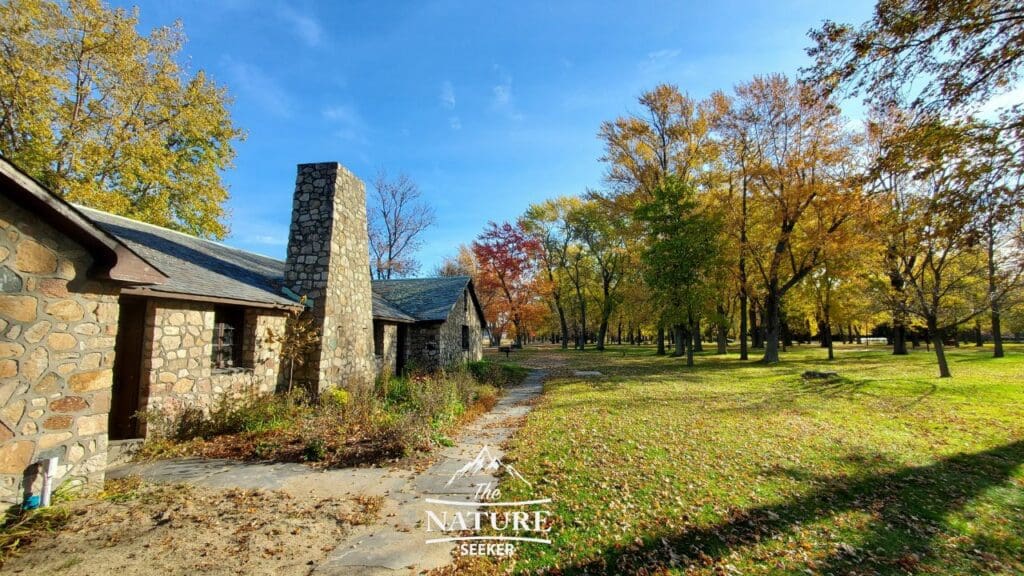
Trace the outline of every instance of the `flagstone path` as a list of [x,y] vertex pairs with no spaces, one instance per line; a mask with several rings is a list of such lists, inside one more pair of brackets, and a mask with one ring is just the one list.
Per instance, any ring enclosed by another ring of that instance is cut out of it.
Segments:
[[425,517],[428,509],[438,514],[445,511],[445,507],[425,502],[427,498],[446,500],[471,500],[480,484],[497,484],[497,478],[485,472],[448,482],[456,472],[487,446],[494,457],[503,458],[501,446],[514,432],[519,419],[530,411],[533,401],[542,391],[543,370],[533,370],[521,385],[507,389],[493,409],[463,429],[452,446],[439,451],[439,459],[424,471],[397,467],[314,470],[300,463],[259,464],[222,460],[182,459],[123,465],[108,470],[107,478],[116,478],[135,474],[149,482],[186,483],[210,487],[280,490],[296,496],[313,498],[367,496],[380,496],[385,499],[376,523],[355,528],[312,573],[319,576],[345,575],[364,576],[391,574],[415,574],[449,564],[454,544],[425,544],[427,538],[439,536],[426,533]]

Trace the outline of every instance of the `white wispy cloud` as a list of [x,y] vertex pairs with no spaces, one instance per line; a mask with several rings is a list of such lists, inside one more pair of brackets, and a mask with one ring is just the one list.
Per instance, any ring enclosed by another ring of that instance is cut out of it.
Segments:
[[498,83],[492,87],[492,93],[491,106],[493,110],[505,114],[510,118],[517,121],[523,119],[523,114],[518,111],[515,105],[515,101],[513,91],[513,81],[511,75],[504,71],[499,66],[495,66],[495,70],[498,74],[500,79]]
[[644,59],[640,61],[639,66],[640,71],[645,77],[656,76],[665,76],[670,75],[671,71],[678,65],[678,57],[681,53],[679,49],[662,49],[655,51],[649,52]]
[[355,141],[364,141],[366,124],[361,116],[354,106],[346,104],[338,104],[324,109],[322,114],[325,119],[336,125],[335,135],[342,140]]
[[288,24],[293,32],[309,46],[313,47],[317,46],[321,43],[323,35],[323,30],[319,23],[314,18],[302,13],[287,5],[282,5],[278,10],[278,14],[282,20]]
[[456,108],[456,98],[454,88],[451,82],[446,80],[442,84],[439,98],[443,107],[450,110]]
[[292,111],[292,102],[290,97],[284,89],[270,76],[257,65],[237,60],[230,56],[224,56],[222,60],[222,64],[231,80],[230,84],[237,92],[237,100],[252,102],[269,113],[277,116],[286,117],[290,116]]
[[663,49],[660,50],[647,53],[647,58],[649,62],[658,62],[675,59],[680,53],[680,49]]
[[456,131],[461,130],[462,126],[459,116],[453,116],[449,118],[449,125],[451,129]]

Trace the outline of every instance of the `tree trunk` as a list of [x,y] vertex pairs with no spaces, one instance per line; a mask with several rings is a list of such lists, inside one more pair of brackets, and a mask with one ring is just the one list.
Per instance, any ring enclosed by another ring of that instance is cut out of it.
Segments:
[[983,347],[984,341],[981,325],[980,316],[975,321],[975,347]]
[[828,360],[834,360],[834,350],[833,343],[831,335],[830,325],[827,320],[825,323],[825,328],[824,337],[827,343]]
[[780,311],[780,307],[779,297],[777,293],[777,287],[771,285],[765,300],[762,318],[764,325],[764,354],[762,358],[762,363],[775,363],[779,362],[779,344],[781,332]]
[[745,288],[741,287],[740,300],[740,309],[739,313],[740,323],[739,333],[740,353],[740,360],[748,360],[748,326],[747,309],[748,303]]
[[683,324],[677,324],[673,326],[674,344],[674,351],[672,355],[674,357],[680,357],[684,355],[684,349],[686,337],[685,336],[685,330]]
[[666,351],[665,349],[666,331],[663,325],[659,323],[657,333],[657,350],[656,354],[660,356],[665,355]]
[[605,348],[605,342],[607,335],[608,325],[608,321],[606,318],[602,318],[601,322],[600,322],[597,336],[596,347],[597,351],[603,351]]
[[[685,348],[686,354],[686,365],[690,367],[694,366],[694,341],[689,338],[684,339],[686,344]],[[692,334],[693,328],[692,324],[688,329]]]
[[1004,357],[1004,353],[1001,332],[1000,303],[997,298],[996,269],[994,243],[994,232],[990,229],[988,234],[987,251],[989,301],[991,314],[991,324],[993,343],[993,358],[999,358]]
[[951,377],[951,375],[944,352],[943,333],[937,327],[937,320],[934,316],[927,319],[928,330],[931,337],[939,367],[940,377],[945,378]]
[[[740,284],[740,329],[739,333],[740,347],[740,360],[748,360],[748,302],[746,269],[747,217],[747,180],[745,175],[742,180],[740,238],[739,278]],[[756,323],[752,322],[751,323],[756,331]],[[751,309],[751,317],[753,320],[753,313]]]
[[726,312],[724,307],[720,302],[717,306],[718,321],[716,326],[717,328],[717,347],[716,354],[727,354],[728,334],[728,327],[726,324]]
[[763,327],[758,324],[758,306],[755,305],[750,308],[749,314],[750,322],[750,329],[752,340],[752,349],[762,349],[764,345],[764,334]]
[[993,306],[991,314],[991,324],[993,343],[994,348],[993,357],[998,358],[1004,357],[1003,343],[1001,336],[1001,320],[998,306]]
[[556,307],[559,317],[561,337],[561,348],[564,350],[568,348],[569,334],[569,330],[565,312],[561,304],[556,302]]
[[585,303],[581,303],[580,308],[580,324],[579,331],[577,335],[577,349],[584,350],[586,346],[586,307]]
[[893,310],[893,355],[907,355],[906,336],[905,313],[899,309]]
[[695,320],[691,320],[691,327],[690,331],[692,335],[693,347],[693,352],[703,352],[702,335],[700,325],[700,319],[699,317]]
[[620,317],[617,324],[617,343],[618,345],[622,345],[622,322],[621,317]]

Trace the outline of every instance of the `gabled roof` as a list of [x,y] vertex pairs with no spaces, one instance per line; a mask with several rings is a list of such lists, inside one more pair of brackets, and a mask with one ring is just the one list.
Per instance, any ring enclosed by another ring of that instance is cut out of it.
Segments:
[[383,298],[420,322],[433,322],[446,320],[464,291],[468,289],[475,309],[481,321],[481,326],[486,326],[486,321],[472,285],[471,278],[467,276],[424,278],[387,280],[376,280],[372,282],[374,294]]
[[[146,286],[133,289],[130,293],[172,298],[176,296],[252,305],[293,308],[299,305],[282,292],[285,262],[180,232],[86,207],[76,206],[77,210],[104,231],[165,272],[165,280],[160,286]],[[473,304],[483,327],[486,322],[469,276],[372,281],[372,312],[375,319],[404,323],[445,321],[465,289],[469,290]]]
[[39,182],[29,176],[7,160],[0,156],[0,189],[5,196],[40,217],[60,232],[89,250],[94,259],[94,266],[89,272],[90,276],[128,284],[160,285],[169,279],[154,263],[142,257],[130,247],[96,225],[75,207],[56,195]]
[[372,295],[372,304],[373,316],[375,319],[390,320],[402,323],[412,323],[416,322],[416,318],[412,317],[396,307],[374,291]]
[[279,307],[296,307],[297,303],[284,295],[281,291],[285,262],[158,226],[84,207],[77,208],[105,230],[129,246],[168,275],[168,280],[151,291],[248,302]]

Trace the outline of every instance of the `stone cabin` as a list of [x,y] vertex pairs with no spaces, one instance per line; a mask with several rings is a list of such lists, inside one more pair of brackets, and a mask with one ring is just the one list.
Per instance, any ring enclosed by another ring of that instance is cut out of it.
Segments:
[[465,277],[371,281],[364,185],[338,163],[299,164],[286,260],[281,261],[153,225],[66,203],[5,160],[0,161],[0,500],[17,503],[39,480],[37,461],[58,456],[58,483],[64,480],[93,484],[102,481],[112,443],[137,441],[152,432],[138,414],[174,416],[186,408],[207,409],[223,397],[271,393],[286,384],[288,376],[275,335],[283,333],[292,312],[310,313],[321,335],[303,374],[318,392],[334,386],[369,386],[380,373],[398,374],[410,368],[430,370],[480,359],[486,323],[471,280]]

